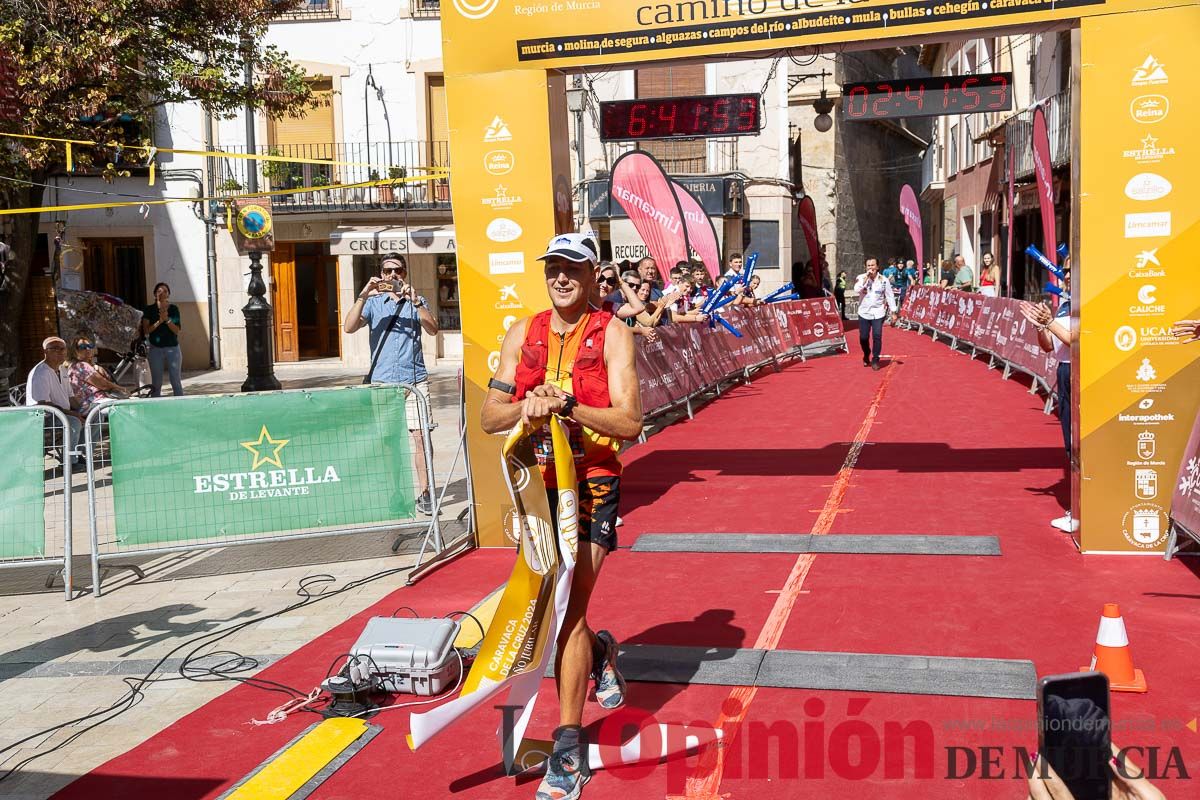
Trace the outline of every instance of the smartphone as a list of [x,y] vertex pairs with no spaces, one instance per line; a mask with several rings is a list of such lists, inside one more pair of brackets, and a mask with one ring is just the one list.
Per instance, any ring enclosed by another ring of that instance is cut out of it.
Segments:
[[397,291],[397,286],[392,282],[381,280],[375,284],[376,291],[385,292]]
[[1039,733],[1039,752],[1069,788],[1075,800],[1111,800],[1111,725],[1108,678],[1101,672],[1081,672],[1071,674],[1047,676],[1039,681],[1037,693]]

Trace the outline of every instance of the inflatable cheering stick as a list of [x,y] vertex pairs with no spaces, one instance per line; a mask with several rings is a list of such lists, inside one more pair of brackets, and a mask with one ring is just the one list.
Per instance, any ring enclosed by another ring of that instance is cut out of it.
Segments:
[[1060,280],[1064,280],[1065,274],[1052,262],[1034,245],[1031,244],[1026,247],[1025,252],[1028,256],[1032,257],[1048,271]]

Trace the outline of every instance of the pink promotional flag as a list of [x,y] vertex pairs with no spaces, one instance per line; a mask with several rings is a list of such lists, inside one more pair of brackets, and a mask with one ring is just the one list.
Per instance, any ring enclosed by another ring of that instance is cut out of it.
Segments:
[[906,184],[902,188],[900,195],[900,211],[908,229],[913,242],[918,269],[924,269],[922,223],[919,203],[912,187]]
[[[1057,249],[1052,180],[1052,165],[1047,125],[1042,107],[1040,105],[1034,109],[1032,128],[1032,150],[1043,232],[1043,253],[1052,263],[1057,265]],[[1058,285],[1058,281],[1053,274],[1048,274],[1048,280],[1054,285]],[[1058,306],[1058,297],[1053,296],[1053,305]]]
[[[688,239],[691,247],[699,256],[709,273],[715,280],[719,278],[721,266],[720,248],[715,229],[712,222],[699,201],[687,188],[676,182],[671,182],[682,212]],[[660,272],[667,271],[675,264],[659,265]]]
[[822,287],[822,273],[823,267],[814,202],[810,196],[806,195],[799,202],[797,208],[798,220],[803,233],[810,257],[810,266],[816,287]]
[[688,233],[679,199],[669,178],[655,159],[643,151],[634,150],[622,155],[613,166],[609,188],[610,194],[623,208],[663,274],[677,263],[689,259]]

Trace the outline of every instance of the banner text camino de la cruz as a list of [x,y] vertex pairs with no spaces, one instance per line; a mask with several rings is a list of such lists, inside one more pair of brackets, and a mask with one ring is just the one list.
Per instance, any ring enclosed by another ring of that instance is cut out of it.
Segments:
[[131,548],[161,546],[413,518],[415,495],[403,388],[377,386],[308,392],[252,394],[121,403],[109,410],[113,471],[113,489],[119,546]]

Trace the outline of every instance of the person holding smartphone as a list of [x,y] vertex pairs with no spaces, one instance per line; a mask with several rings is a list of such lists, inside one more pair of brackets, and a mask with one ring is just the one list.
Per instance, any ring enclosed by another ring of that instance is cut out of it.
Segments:
[[898,312],[897,303],[891,282],[880,272],[877,259],[872,257],[865,260],[866,272],[858,276],[853,291],[859,298],[858,314],[859,320],[860,344],[863,354],[863,365],[868,366],[877,371],[881,368],[880,361],[884,320],[889,314],[894,325]]
[[413,442],[414,466],[418,481],[417,512],[426,515],[432,515],[432,503],[423,452],[424,433],[421,429],[417,401],[412,391],[422,394],[428,404],[428,374],[424,363],[421,339],[422,332],[431,336],[438,333],[439,327],[426,299],[418,294],[410,283],[406,259],[398,253],[390,253],[382,257],[379,276],[370,278],[347,313],[344,323],[345,333],[351,334],[366,326],[369,331],[371,362],[364,383],[404,384],[414,388],[406,396],[407,425]]
[[143,309],[142,330],[148,341],[148,358],[151,370],[151,396],[160,397],[164,371],[168,374],[174,396],[184,395],[181,379],[181,352],[178,338],[181,331],[181,319],[179,309],[170,302],[171,291],[168,284],[161,282],[154,287],[155,302]]

